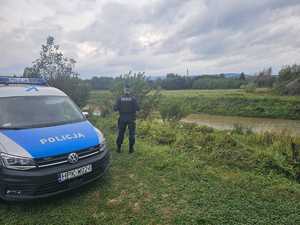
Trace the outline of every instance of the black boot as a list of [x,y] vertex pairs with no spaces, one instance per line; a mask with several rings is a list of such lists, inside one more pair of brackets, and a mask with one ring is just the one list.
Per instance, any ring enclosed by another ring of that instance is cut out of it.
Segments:
[[117,153],[121,153],[121,145],[117,145]]
[[130,144],[129,151],[130,154],[134,152],[134,147],[135,146],[131,145]]

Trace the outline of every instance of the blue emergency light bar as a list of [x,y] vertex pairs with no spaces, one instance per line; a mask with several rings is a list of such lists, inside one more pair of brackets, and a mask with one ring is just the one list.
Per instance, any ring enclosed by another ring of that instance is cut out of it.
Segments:
[[35,85],[46,86],[48,85],[46,80],[42,78],[32,78],[14,77],[0,77],[0,84],[8,85],[11,84],[24,84]]

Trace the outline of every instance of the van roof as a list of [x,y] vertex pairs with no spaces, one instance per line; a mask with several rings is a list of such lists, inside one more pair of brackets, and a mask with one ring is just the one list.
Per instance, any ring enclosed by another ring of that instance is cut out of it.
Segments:
[[29,85],[7,85],[1,86],[0,84],[0,98],[3,97],[7,97],[26,96],[67,96],[65,93],[58,89],[51,87],[47,86]]

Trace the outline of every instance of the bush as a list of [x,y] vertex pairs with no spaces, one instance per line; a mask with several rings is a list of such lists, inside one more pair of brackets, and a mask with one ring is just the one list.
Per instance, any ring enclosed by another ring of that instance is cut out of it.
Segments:
[[191,132],[196,132],[204,134],[213,133],[214,131],[214,129],[210,127],[206,126],[200,126],[194,123],[181,123],[180,126],[184,130],[188,133]]
[[220,147],[214,150],[210,155],[210,160],[212,160],[217,164],[222,164],[233,168],[237,168],[247,170],[253,169],[256,165],[255,166],[255,161],[252,156],[253,156],[251,152],[246,149],[233,147],[231,148]]
[[246,85],[242,85],[241,88],[245,90],[245,92],[250,93],[255,93],[256,89],[256,84],[254,83],[250,83]]
[[281,69],[279,73],[279,79],[275,87],[275,90],[279,93],[283,95],[300,95],[300,65],[295,65],[297,64],[290,66],[286,66]]
[[300,78],[300,65],[295,64],[291,66],[284,66],[279,72],[279,81],[282,82],[288,82],[294,80],[298,78]]
[[250,127],[245,127],[240,124],[234,124],[234,129],[233,127],[232,133],[241,134],[252,134],[253,132],[252,128]]
[[182,102],[176,101],[169,101],[171,102],[166,102],[162,103],[159,107],[159,111],[161,116],[163,120],[167,120],[178,121],[189,114],[190,111],[188,106]]
[[285,93],[288,95],[300,95],[300,78],[298,79],[296,79],[292,81],[287,84],[284,92]]
[[176,133],[175,129],[171,128],[171,124],[164,123],[157,121],[140,121],[138,125],[138,135],[139,137],[148,139],[158,144],[165,144],[169,145],[174,143],[176,140]]
[[272,150],[274,151],[261,151],[257,156],[258,160],[266,172],[274,172],[278,174],[281,174],[286,177],[292,179],[296,179],[297,175],[294,166],[290,164],[288,160],[284,155],[279,153],[279,152]]

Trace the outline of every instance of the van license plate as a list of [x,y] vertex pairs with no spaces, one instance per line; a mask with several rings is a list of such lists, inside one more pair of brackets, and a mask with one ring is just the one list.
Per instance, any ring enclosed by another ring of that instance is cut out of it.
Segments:
[[61,182],[75,178],[91,172],[92,172],[92,165],[91,164],[78,168],[65,172],[59,174],[58,181]]

